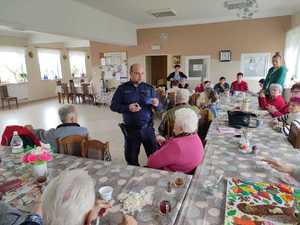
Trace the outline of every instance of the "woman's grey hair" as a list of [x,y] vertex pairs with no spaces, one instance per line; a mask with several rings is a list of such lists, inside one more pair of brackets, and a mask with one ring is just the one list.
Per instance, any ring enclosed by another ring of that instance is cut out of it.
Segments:
[[198,122],[199,118],[195,111],[191,109],[187,108],[182,108],[175,111],[175,120],[174,127],[181,128],[183,133],[193,133],[197,131],[198,127]]
[[283,90],[282,91],[282,86],[278,84],[271,84],[269,90],[270,88],[270,92],[272,89],[278,89],[280,92],[281,94]]
[[93,180],[86,171],[78,169],[76,170],[68,171],[64,171],[57,177],[52,180],[47,187],[43,194],[42,199],[42,206],[44,225],[84,225],[87,213],[94,207],[95,201],[95,188]]
[[69,115],[77,113],[76,112],[76,110],[74,106],[72,105],[65,105],[67,106],[63,106],[59,109],[58,113],[61,121],[62,122],[64,123]]
[[187,103],[189,102],[190,92],[186,89],[181,88],[177,90],[176,93],[176,104],[180,104]]

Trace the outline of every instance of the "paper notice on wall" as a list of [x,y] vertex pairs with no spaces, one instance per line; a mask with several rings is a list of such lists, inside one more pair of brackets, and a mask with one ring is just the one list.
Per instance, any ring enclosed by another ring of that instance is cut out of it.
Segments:
[[193,71],[202,71],[203,69],[203,65],[201,64],[193,64]]

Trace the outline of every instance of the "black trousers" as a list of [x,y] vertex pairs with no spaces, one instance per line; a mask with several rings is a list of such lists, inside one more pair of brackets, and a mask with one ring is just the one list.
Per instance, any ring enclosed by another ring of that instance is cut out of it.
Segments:
[[154,128],[152,127],[147,127],[140,129],[135,129],[124,126],[123,128],[121,127],[124,134],[125,140],[125,158],[129,166],[130,165],[139,166],[138,158],[139,156],[141,143],[144,146],[147,157],[148,157],[153,153],[156,151],[157,147]]

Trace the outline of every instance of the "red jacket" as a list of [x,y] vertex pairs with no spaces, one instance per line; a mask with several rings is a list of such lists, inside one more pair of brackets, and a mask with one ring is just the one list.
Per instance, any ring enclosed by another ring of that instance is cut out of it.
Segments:
[[247,82],[243,81],[240,82],[240,83],[236,80],[237,81],[232,82],[231,87],[231,91],[247,92],[248,90],[248,86]]
[[8,146],[10,143],[11,138],[12,138],[14,130],[15,131],[17,131],[19,136],[25,136],[31,139],[31,140],[36,146],[40,146],[41,144],[38,138],[29,130],[25,127],[21,126],[13,125],[11,126],[7,126],[4,131],[2,135],[1,145]]
[[280,116],[287,113],[285,113],[288,109],[287,105],[283,97],[283,96],[280,95],[274,98],[260,97],[259,98],[259,105],[261,109],[267,110],[270,105],[274,105],[277,110],[276,112],[270,114],[274,117]]
[[200,93],[204,92],[204,86],[205,85],[201,84],[197,86],[196,85],[195,91],[196,93]]

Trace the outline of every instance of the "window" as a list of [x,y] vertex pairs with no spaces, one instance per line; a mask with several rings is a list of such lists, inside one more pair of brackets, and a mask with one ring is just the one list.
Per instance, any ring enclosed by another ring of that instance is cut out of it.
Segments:
[[54,80],[61,79],[62,77],[61,66],[60,55],[60,51],[58,50],[42,49],[38,49],[38,56],[40,68],[41,76],[42,80]]
[[75,78],[84,77],[86,76],[86,68],[85,59],[86,55],[85,52],[80,52],[70,51],[69,54],[70,61],[71,73]]
[[12,83],[27,82],[28,80],[26,67],[25,58],[25,50],[24,48],[4,47],[0,47],[0,83]]
[[287,77],[285,85],[286,87],[290,87],[292,83],[292,80],[296,81],[300,81],[300,27],[298,27],[288,32],[286,38],[285,59],[286,65],[288,69]]

